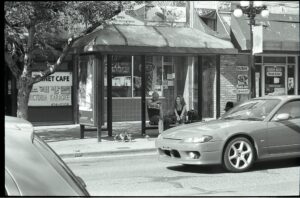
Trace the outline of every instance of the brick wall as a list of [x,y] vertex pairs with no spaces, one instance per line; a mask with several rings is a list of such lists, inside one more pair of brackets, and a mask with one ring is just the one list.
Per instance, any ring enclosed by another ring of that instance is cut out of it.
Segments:
[[227,101],[229,101],[236,102],[237,100],[236,88],[237,82],[237,75],[238,75],[236,70],[237,56],[235,55],[221,55],[220,64],[220,85],[221,83],[220,90],[220,109],[221,115],[225,113],[224,109]]
[[212,118],[216,116],[215,109],[216,99],[215,95],[216,91],[216,85],[215,87],[216,81],[216,67],[215,56],[211,57],[207,57],[203,58],[202,71],[203,71],[202,78],[202,87],[203,97],[202,114],[203,118]]

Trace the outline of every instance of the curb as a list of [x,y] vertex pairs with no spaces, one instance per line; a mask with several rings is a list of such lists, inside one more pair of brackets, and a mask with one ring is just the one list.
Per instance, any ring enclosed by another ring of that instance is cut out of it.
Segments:
[[157,149],[155,148],[146,148],[144,149],[130,149],[126,150],[112,151],[106,151],[100,152],[102,151],[88,152],[81,152],[67,153],[57,154],[62,158],[71,158],[88,157],[103,156],[114,155],[118,155],[122,154],[124,155],[130,153],[130,154],[141,153],[156,152]]

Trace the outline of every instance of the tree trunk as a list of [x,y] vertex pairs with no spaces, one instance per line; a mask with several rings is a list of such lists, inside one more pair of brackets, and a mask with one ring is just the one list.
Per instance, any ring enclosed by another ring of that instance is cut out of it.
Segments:
[[17,102],[17,117],[22,118],[26,120],[28,120],[28,105],[29,97],[32,87],[32,86],[25,78],[25,80],[21,78],[17,80],[18,91]]

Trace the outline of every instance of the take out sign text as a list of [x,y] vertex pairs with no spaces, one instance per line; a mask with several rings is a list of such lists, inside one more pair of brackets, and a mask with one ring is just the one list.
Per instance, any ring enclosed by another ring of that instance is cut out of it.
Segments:
[[42,80],[43,81],[55,81],[60,82],[61,81],[65,81],[69,82],[70,80],[70,76],[49,76]]
[[[35,84],[35,85],[44,86],[72,86],[72,72],[55,72],[41,81]],[[38,72],[33,72],[32,75],[34,76],[38,74]]]

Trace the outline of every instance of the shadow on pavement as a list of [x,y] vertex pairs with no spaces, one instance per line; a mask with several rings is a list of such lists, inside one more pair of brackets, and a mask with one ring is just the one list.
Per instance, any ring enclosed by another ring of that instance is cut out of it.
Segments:
[[216,174],[223,173],[227,172],[221,167],[223,166],[217,165],[180,165],[178,166],[173,166],[167,167],[168,169],[181,172],[197,173],[208,174]]
[[[300,158],[295,158],[291,159],[279,160],[274,160],[262,162],[258,162],[253,165],[250,170],[246,171],[249,172],[253,172],[257,171],[268,172],[268,170],[284,168],[295,167],[299,167],[300,165]],[[230,173],[224,169],[221,165],[180,165],[178,166],[174,166],[166,167],[169,169],[175,171],[183,172],[196,173],[207,174],[211,174]]]
[[272,169],[286,168],[291,167],[299,167],[300,165],[300,158],[291,158],[293,159],[275,160],[268,161],[262,162],[258,162],[254,164],[250,171],[266,171]]

